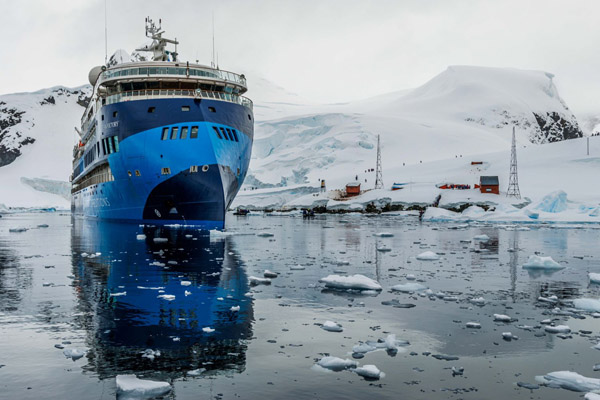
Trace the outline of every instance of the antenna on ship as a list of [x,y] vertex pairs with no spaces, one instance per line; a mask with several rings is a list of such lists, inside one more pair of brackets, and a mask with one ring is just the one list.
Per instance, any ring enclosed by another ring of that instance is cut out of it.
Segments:
[[108,62],[107,55],[107,0],[105,0],[105,21],[105,64],[109,63]]
[[[161,37],[164,32],[162,30],[162,19],[159,19],[158,27],[148,16],[145,21],[145,36],[153,39],[152,43],[136,50],[137,51],[142,51],[153,52],[153,61],[169,61],[169,55],[172,55],[172,61],[177,61],[177,46],[179,43],[176,39],[174,40]],[[167,42],[175,45],[175,51],[166,51]]]
[[513,126],[512,138],[511,157],[510,169],[509,186],[507,192],[507,197],[514,197],[520,199],[521,197],[518,182],[517,168],[516,147],[515,131],[515,127]]
[[214,12],[213,10],[212,17],[212,65],[211,65],[214,69],[215,65],[215,44],[214,25]]
[[377,157],[376,172],[375,189],[382,189],[384,185],[383,183],[382,176],[382,165],[381,161],[380,142],[380,136],[378,133],[377,138]]

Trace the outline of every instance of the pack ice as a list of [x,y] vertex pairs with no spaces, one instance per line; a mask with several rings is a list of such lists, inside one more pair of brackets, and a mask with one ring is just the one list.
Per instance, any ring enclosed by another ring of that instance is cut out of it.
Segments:
[[134,375],[117,375],[116,379],[117,391],[120,394],[130,397],[134,397],[151,398],[164,395],[171,391],[171,387],[169,383],[163,382],[139,379]]

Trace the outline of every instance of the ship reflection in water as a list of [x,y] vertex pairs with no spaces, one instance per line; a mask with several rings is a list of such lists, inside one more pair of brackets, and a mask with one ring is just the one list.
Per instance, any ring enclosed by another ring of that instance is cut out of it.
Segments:
[[174,378],[186,375],[187,371],[205,368],[207,374],[223,371],[243,371],[245,367],[246,340],[250,338],[253,315],[252,300],[244,295],[248,292],[247,278],[240,261],[227,238],[213,242],[207,234],[198,230],[151,227],[74,219],[72,231],[73,272],[79,307],[76,323],[87,330],[88,368],[103,378],[125,373],[155,372]]

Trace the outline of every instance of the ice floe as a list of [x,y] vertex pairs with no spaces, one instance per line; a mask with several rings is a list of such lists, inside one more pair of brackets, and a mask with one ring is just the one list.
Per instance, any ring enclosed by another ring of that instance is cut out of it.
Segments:
[[579,298],[581,299],[577,299],[573,300],[573,306],[578,309],[581,310],[593,312],[600,312],[600,299],[584,298]]
[[85,355],[85,351],[75,348],[69,348],[63,350],[63,353],[66,358],[70,358],[74,361],[75,361],[81,358]]
[[344,330],[343,329],[342,325],[332,321],[326,321],[322,324],[321,328],[324,330],[331,332],[341,332]]
[[277,278],[278,276],[278,274],[269,270],[264,270],[263,276],[266,278]]
[[175,299],[175,295],[163,294],[162,295],[158,295],[157,298],[161,298],[168,301],[171,301]]
[[364,365],[364,366],[354,369],[354,372],[363,377],[367,379],[371,379],[376,380],[381,378],[385,375],[374,365]]
[[466,325],[467,328],[474,329],[479,329],[481,328],[481,324],[476,322],[467,322]]
[[389,232],[378,232],[380,233],[375,233],[374,236],[379,237],[393,237],[394,235],[393,233]]
[[407,283],[395,285],[390,288],[392,291],[405,292],[414,292],[426,290],[428,289],[427,287],[419,283],[415,282],[409,282]]
[[336,371],[340,371],[352,368],[356,368],[358,366],[358,362],[347,359],[342,359],[337,357],[329,356],[325,356],[316,363],[321,367],[329,370]]
[[376,281],[363,275],[357,274],[351,276],[333,275],[329,275],[326,277],[320,279],[319,282],[324,283],[327,288],[340,289],[365,290],[373,290],[378,291],[382,290],[381,285]]
[[117,392],[122,395],[125,395],[129,397],[140,398],[138,397],[147,398],[151,398],[165,395],[171,391],[171,385],[167,382],[163,382],[139,379],[134,375],[117,375],[116,380]]
[[542,376],[536,376],[536,381],[537,381],[546,386],[554,388],[561,388],[578,392],[586,392],[600,390],[600,379],[586,377],[571,371],[555,371]]
[[252,276],[251,275],[248,279],[251,286],[264,285],[270,285],[271,283],[271,279],[267,278],[263,278]]
[[274,235],[273,233],[265,231],[255,234],[257,235],[255,236],[262,237],[273,237]]
[[600,273],[589,273],[588,275],[590,283],[596,284],[600,284]]
[[570,333],[571,331],[570,327],[566,325],[558,325],[556,326],[547,326],[545,327],[545,331],[549,333]]
[[565,268],[555,261],[550,256],[546,257],[539,256],[535,255],[531,255],[528,260],[523,266],[523,268],[528,269],[562,269]]
[[502,314],[493,314],[494,320],[494,321],[505,322],[511,322],[512,320],[512,318],[510,316]]
[[204,327],[203,326],[202,331],[206,333],[211,333],[215,331],[216,330],[210,327]]
[[490,239],[490,237],[489,236],[485,234],[480,234],[482,235],[477,235],[473,237],[473,240],[482,241],[489,241]]
[[432,261],[439,260],[440,258],[440,256],[434,252],[432,251],[426,251],[416,256],[416,259],[421,260],[428,261]]

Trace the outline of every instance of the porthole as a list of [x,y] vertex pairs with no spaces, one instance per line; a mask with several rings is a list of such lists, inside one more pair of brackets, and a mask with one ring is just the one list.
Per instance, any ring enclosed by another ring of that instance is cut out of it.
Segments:
[[135,170],[135,176],[139,177],[140,175],[141,177],[141,174],[139,170]]
[[133,176],[132,175],[132,172],[131,171],[127,171],[129,177]]
[[202,171],[205,172],[207,172],[209,169],[209,165],[203,165],[202,167]]

